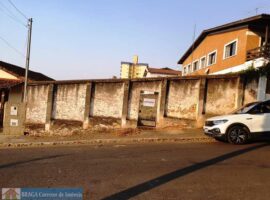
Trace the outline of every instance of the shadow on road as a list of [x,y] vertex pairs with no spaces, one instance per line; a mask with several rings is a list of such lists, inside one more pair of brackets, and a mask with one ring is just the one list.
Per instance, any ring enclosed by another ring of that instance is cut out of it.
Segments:
[[268,146],[270,146],[270,143],[264,143],[258,145],[235,151],[204,161],[184,168],[166,174],[140,184],[129,188],[107,197],[103,198],[104,200],[123,199],[128,199],[136,196],[140,194],[155,188],[159,186],[169,182],[173,180],[189,174],[207,167],[213,165],[214,165],[225,160],[235,157],[248,152],[262,148]]
[[56,155],[44,157],[36,158],[28,160],[15,162],[2,165],[0,165],[0,169],[11,167],[19,165],[28,163],[36,161],[51,159],[65,156],[68,154],[63,154],[65,155]]
[[254,136],[249,143],[251,144],[254,143],[262,143],[262,142],[266,143],[270,143],[270,134],[268,133],[264,133],[262,134],[257,135],[259,136]]

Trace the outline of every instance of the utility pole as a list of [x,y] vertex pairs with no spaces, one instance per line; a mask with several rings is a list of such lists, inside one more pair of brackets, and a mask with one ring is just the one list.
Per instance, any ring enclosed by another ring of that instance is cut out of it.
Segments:
[[27,53],[26,57],[25,72],[24,88],[24,92],[23,101],[25,104],[27,101],[27,91],[28,79],[28,75],[30,59],[31,42],[32,32],[32,25],[33,19],[31,18],[29,19],[28,20],[28,36]]

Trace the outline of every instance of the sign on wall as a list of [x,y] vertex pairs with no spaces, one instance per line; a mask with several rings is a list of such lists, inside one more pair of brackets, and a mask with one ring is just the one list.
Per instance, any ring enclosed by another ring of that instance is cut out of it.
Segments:
[[18,112],[17,114],[17,106],[11,106],[10,111],[10,115],[17,116]]
[[10,126],[14,126],[12,127],[17,126],[18,126],[18,119],[10,119]]
[[154,107],[155,105],[155,99],[145,98],[143,100],[143,106],[150,107]]

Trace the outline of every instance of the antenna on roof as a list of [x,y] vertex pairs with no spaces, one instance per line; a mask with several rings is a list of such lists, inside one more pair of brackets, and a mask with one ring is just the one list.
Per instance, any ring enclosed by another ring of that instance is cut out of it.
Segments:
[[259,14],[261,10],[269,8],[270,6],[269,4],[264,5],[258,6],[251,10],[245,13],[248,14],[252,14],[253,16],[254,10],[257,16]]

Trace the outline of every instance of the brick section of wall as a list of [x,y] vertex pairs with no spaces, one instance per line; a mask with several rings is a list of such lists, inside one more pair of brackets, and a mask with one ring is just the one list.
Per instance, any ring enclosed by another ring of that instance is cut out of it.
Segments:
[[166,114],[168,117],[181,118],[192,119],[196,119],[196,112],[199,96],[199,87],[200,81],[198,80],[182,80],[178,81],[170,81],[170,86],[168,96]]
[[46,115],[47,105],[49,86],[47,85],[42,85],[38,86],[30,86],[28,87],[27,100],[28,101],[26,111],[26,123],[33,123],[44,124],[46,120]]
[[53,114],[52,112],[53,119],[70,120],[83,121],[84,119],[84,111],[85,107],[86,91],[87,85],[85,84],[65,84],[61,85],[62,84],[58,85],[54,95],[54,99]]
[[208,87],[206,101],[206,114],[209,115],[216,115],[227,114],[234,110],[235,109],[235,105],[237,92],[237,78],[232,78],[234,79],[209,79],[208,82]]
[[97,116],[102,117],[100,116],[108,117],[121,118],[122,114],[123,101],[124,89],[124,83],[96,83],[95,85],[95,89],[93,101],[93,116]]
[[[129,104],[128,119],[135,120],[139,119],[138,118],[139,104],[140,95],[140,91],[159,92],[159,99],[158,106],[160,103],[159,104],[160,100],[161,81],[155,81],[147,82],[142,81],[138,82],[133,82],[132,84],[131,95]],[[159,110],[159,105],[158,108]]]

